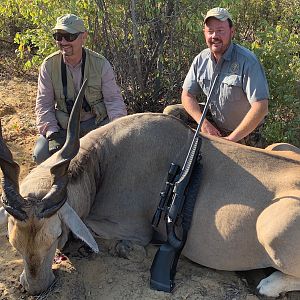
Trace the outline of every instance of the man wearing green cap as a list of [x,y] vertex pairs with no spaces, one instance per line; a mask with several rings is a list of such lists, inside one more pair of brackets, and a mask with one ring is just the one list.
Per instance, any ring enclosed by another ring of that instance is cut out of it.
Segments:
[[[242,143],[251,146],[264,148],[267,145],[260,132],[265,118],[268,112],[269,89],[263,68],[254,54],[246,48],[232,42],[234,31],[232,18],[227,10],[223,8],[217,7],[208,11],[204,19],[204,35],[208,48],[204,50],[196,56],[185,79],[181,99],[183,105],[175,105],[167,107],[164,111],[164,113],[176,115],[183,118],[186,113],[195,120],[198,124],[202,115],[201,107],[198,103],[197,98],[200,94],[202,90],[207,97],[208,93],[212,88],[209,108],[209,114],[202,124],[201,131],[208,134],[222,137],[230,141]],[[214,85],[211,83],[215,81]]]
[[71,14],[67,14],[57,18],[57,22],[53,30],[53,36],[59,50],[46,58],[41,66],[38,81],[38,88],[36,104],[36,120],[38,129],[40,136],[37,140],[33,155],[34,161],[39,164],[63,146],[66,136],[66,130],[70,112],[71,112],[74,102],[84,79],[87,78],[87,87],[85,93],[81,115],[80,132],[81,137],[90,131],[111,121],[127,114],[126,108],[119,88],[115,80],[115,76],[112,68],[109,62],[103,56],[84,47],[87,36],[87,31],[81,18]]

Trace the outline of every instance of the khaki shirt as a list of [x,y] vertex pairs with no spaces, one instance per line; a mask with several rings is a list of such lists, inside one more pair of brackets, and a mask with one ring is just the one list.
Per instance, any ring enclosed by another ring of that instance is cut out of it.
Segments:
[[249,50],[237,44],[232,43],[217,64],[215,60],[212,56],[210,49],[206,49],[196,56],[184,81],[183,89],[195,96],[199,96],[202,90],[207,97],[211,83],[217,74],[219,74],[211,95],[210,110],[212,117],[218,128],[225,131],[233,131],[241,122],[249,110],[251,103],[269,98],[269,90],[268,85],[264,71],[256,56]]

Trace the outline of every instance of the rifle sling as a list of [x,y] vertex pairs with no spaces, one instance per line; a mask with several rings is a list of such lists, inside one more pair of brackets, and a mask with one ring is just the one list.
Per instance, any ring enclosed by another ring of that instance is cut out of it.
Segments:
[[188,186],[184,204],[183,206],[182,219],[182,227],[184,231],[188,232],[190,228],[192,220],[195,205],[200,186],[201,185],[202,173],[203,166],[200,162],[201,157],[199,157],[195,163],[192,172]]
[[[62,56],[61,61],[61,70],[62,78],[63,92],[65,99],[66,104],[68,100],[67,78],[67,74],[66,65]],[[81,79],[81,85],[82,85],[84,77],[84,73],[86,58],[86,52],[84,48],[82,48],[82,55],[81,74],[82,74]],[[85,111],[91,111],[91,108],[88,102],[87,101],[85,95],[84,97],[82,106]],[[69,115],[71,111],[68,111]],[[74,98],[73,101],[74,103]]]

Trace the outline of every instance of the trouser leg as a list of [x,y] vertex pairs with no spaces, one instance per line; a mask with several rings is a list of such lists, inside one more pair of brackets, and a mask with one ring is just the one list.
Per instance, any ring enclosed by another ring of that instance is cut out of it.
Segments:
[[[52,155],[50,153],[49,150],[49,143],[47,139],[42,135],[40,135],[37,140],[33,151],[33,159],[36,164],[40,164]],[[102,121],[98,124],[96,126],[95,119],[96,118],[92,118],[86,121],[84,121],[80,123],[80,137],[82,137],[88,133],[89,132],[97,128],[107,124],[109,121],[108,117]],[[65,132],[66,135],[66,131],[67,130],[62,129],[60,129],[60,130]]]
[[40,164],[41,163],[51,156],[49,151],[49,147],[48,140],[42,135],[40,135],[36,141],[33,153],[33,159],[36,164]]

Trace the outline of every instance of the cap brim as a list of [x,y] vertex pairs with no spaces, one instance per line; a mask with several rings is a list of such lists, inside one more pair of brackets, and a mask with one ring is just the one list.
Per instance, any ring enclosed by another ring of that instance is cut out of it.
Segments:
[[213,16],[208,16],[204,19],[204,23],[206,23],[206,21],[210,18],[215,18],[221,21],[225,21],[231,18],[227,17],[228,16],[217,16],[211,15]]
[[222,17],[215,17],[221,21],[225,21],[230,18],[226,16]]
[[52,30],[62,30],[68,32],[72,34],[77,33],[78,31],[69,27],[61,25],[57,25],[59,26],[55,26]]

